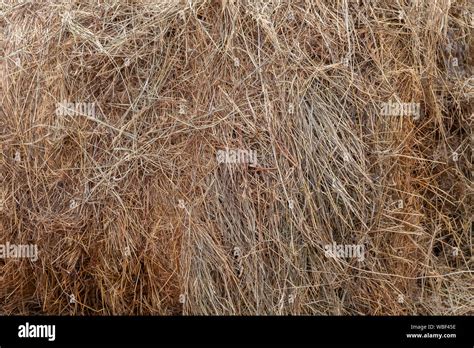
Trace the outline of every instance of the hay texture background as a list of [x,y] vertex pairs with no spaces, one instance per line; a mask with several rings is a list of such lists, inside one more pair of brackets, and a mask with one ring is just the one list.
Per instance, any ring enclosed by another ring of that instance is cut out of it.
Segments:
[[[136,315],[141,314],[267,315],[328,314],[339,315],[474,314],[472,226],[473,4],[467,0],[353,0],[240,1],[236,0],[5,1],[0,1],[1,52],[0,79],[1,184],[0,243],[37,244],[39,259],[0,258],[0,311],[4,314]],[[364,245],[364,259],[326,256],[325,245]],[[236,149],[256,152],[257,162],[218,163],[217,152]],[[383,103],[411,103],[419,106],[419,115],[386,115],[381,111]],[[59,114],[56,108],[61,102],[94,104],[94,113]]]

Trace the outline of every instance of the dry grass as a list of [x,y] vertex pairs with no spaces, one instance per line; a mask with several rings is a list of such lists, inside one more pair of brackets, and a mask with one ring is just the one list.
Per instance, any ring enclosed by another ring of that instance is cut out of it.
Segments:
[[[2,197],[0,243],[37,244],[39,260],[0,258],[2,312],[6,314],[334,314],[339,315],[474,314],[472,226],[472,150],[473,80],[472,4],[467,0],[376,0],[235,1],[231,0],[11,1],[0,1],[1,48],[0,107]],[[325,257],[324,246],[333,243],[365,245],[365,261]],[[217,164],[216,152],[226,148],[255,150],[259,164]],[[380,104],[391,101],[421,104],[421,118],[381,115]],[[95,103],[97,115],[58,116],[55,112],[58,101]]]

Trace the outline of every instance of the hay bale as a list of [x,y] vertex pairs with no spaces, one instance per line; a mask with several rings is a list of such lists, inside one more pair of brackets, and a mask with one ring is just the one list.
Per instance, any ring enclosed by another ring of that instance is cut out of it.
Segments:
[[0,65],[2,175],[0,243],[37,245],[39,259],[0,257],[2,311],[8,314],[307,314],[473,314],[474,295],[472,288],[472,171],[472,23],[467,0],[454,2],[409,1],[235,1],[231,0],[161,1],[3,1],[0,14],[2,59]]

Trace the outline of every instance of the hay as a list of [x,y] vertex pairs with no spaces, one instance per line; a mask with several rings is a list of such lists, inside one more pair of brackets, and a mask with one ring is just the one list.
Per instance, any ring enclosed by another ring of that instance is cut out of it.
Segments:
[[[2,29],[1,94],[2,193],[0,243],[36,244],[40,255],[36,262],[26,258],[0,258],[2,312],[9,314],[236,314],[372,314],[474,314],[474,291],[472,283],[472,149],[473,79],[472,10],[467,1],[324,0],[276,1],[191,0],[187,1],[91,1],[1,1],[0,25]],[[326,245],[363,245],[365,259],[326,256]],[[382,102],[408,106],[388,115],[382,114]],[[229,160],[245,162],[230,164],[217,161],[219,150]],[[419,108],[419,117],[409,113],[413,104]]]

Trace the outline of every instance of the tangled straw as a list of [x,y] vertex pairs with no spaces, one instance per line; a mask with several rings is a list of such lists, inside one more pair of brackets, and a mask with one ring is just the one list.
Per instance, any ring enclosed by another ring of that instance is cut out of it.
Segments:
[[[349,0],[248,1],[218,0],[158,1],[34,0],[26,1],[1,1],[0,120],[1,141],[0,244],[37,245],[39,259],[0,257],[0,311],[5,314],[164,314],[249,315],[274,314],[396,315],[401,314],[474,314],[472,210],[473,21],[469,1]],[[346,254],[363,250],[363,260]],[[219,162],[215,154],[226,152]]]

